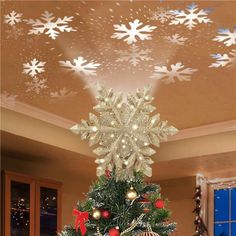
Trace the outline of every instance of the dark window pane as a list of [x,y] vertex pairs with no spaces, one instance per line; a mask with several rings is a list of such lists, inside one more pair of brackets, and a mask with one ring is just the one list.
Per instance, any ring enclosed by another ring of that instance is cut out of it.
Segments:
[[214,220],[215,222],[222,221],[228,221],[229,219],[229,189],[221,189],[219,190],[214,190],[214,203],[215,201],[214,208]]
[[[231,220],[236,220],[236,188],[232,188],[234,189],[231,189]],[[235,234],[236,236],[236,233]]]
[[232,223],[231,226],[231,234],[232,236],[236,235],[236,222],[234,223]]
[[229,224],[227,223],[218,223],[220,224],[215,224],[214,229],[214,236],[230,236],[229,233]]
[[57,190],[43,187],[41,187],[40,190],[40,236],[52,236],[56,235],[57,229]]
[[28,184],[12,181],[11,182],[11,226],[10,233],[11,231],[11,236],[29,236],[30,226],[30,185]]

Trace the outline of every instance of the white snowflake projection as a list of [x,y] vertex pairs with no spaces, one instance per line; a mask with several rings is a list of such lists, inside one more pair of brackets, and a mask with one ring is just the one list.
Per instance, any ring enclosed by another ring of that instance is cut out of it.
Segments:
[[176,33],[176,34],[170,36],[166,36],[165,39],[171,43],[173,44],[180,45],[184,45],[186,40],[189,39],[184,37],[183,37]]
[[169,9],[166,9],[162,7],[158,7],[156,11],[151,11],[150,20],[159,21],[162,23],[164,23],[168,21],[174,17],[172,13],[171,13]]
[[87,62],[83,57],[79,56],[78,58],[72,60],[74,61],[72,62],[68,60],[64,61],[59,61],[59,63],[62,67],[67,69],[72,72],[78,73],[80,75],[91,76],[95,76],[96,74],[96,69],[101,65],[98,63],[93,62],[95,61]]
[[26,86],[27,87],[26,92],[33,92],[37,94],[40,94],[41,91],[49,87],[46,84],[47,80],[45,79],[41,79],[35,76],[35,77],[32,78],[32,81],[26,82],[24,83]]
[[172,13],[174,17],[169,24],[171,25],[175,25],[182,24],[186,26],[189,30],[192,30],[197,24],[206,23],[210,23],[213,21],[208,18],[208,13],[209,15],[210,11],[209,9],[203,9],[199,10],[198,6],[194,3],[191,4],[186,7],[186,11],[182,10],[171,10],[170,12]]
[[29,74],[32,78],[33,77],[36,75],[45,71],[45,67],[44,67],[46,63],[47,62],[39,61],[35,58],[29,62],[23,64],[23,72],[21,73],[25,74]]
[[211,57],[216,60],[216,61],[212,63],[209,67],[210,68],[226,67],[230,67],[236,64],[236,50],[232,50],[229,54],[212,54]]
[[12,94],[6,91],[5,90],[2,94],[1,92],[0,98],[0,102],[1,106],[6,107],[12,108],[13,107],[16,105],[16,99],[18,96],[19,95]]
[[133,46],[132,44],[128,50],[115,50],[115,51],[119,56],[119,58],[115,61],[118,62],[128,62],[132,65],[134,66],[138,65],[140,61],[149,61],[153,59],[148,55],[153,51],[150,49],[139,49],[139,47],[133,44]]
[[89,89],[94,89],[98,87],[100,85],[98,84],[103,84],[108,80],[108,76],[101,76],[97,77],[90,77],[86,78],[86,84],[83,88],[84,90]]
[[23,14],[22,13],[18,13],[14,11],[12,11],[12,12],[6,15],[4,15],[4,23],[8,24],[12,26],[16,24],[17,23],[21,22],[22,20],[21,18]]
[[5,31],[6,33],[6,38],[8,39],[12,39],[16,40],[20,37],[24,35],[23,30],[23,28],[14,26],[10,28]]
[[236,43],[236,26],[231,33],[230,29],[219,29],[218,32],[219,36],[218,34],[213,40],[214,41],[222,42],[228,47],[232,45],[235,45]]
[[129,179],[133,177],[134,171],[141,172],[150,177],[152,174],[152,170],[150,166],[153,162],[150,157],[156,152],[151,146],[154,145],[159,147],[161,141],[167,139],[167,136],[174,135],[178,130],[174,127],[169,125],[167,121],[160,121],[160,113],[150,117],[150,115],[155,109],[155,107],[151,105],[153,98],[151,95],[151,89],[148,85],[142,89],[138,89],[135,94],[128,94],[124,100],[122,93],[114,94],[112,89],[107,89],[100,85],[97,98],[99,104],[94,107],[95,111],[99,113],[99,117],[91,113],[90,112],[88,121],[82,120],[80,124],[75,124],[70,130],[76,134],[81,134],[82,139],[89,139],[89,146],[97,145],[93,152],[100,157],[94,161],[98,164],[97,171],[97,175],[100,176],[104,174],[107,169],[111,170],[115,169],[117,180]]
[[38,35],[39,34],[44,34],[48,35],[51,39],[55,40],[61,32],[70,32],[75,31],[77,30],[67,25],[69,24],[68,23],[72,21],[73,17],[73,16],[68,17],[66,16],[62,18],[59,18],[55,19],[56,17],[52,14],[54,13],[48,13],[50,12],[46,11],[43,13],[42,14],[40,19],[31,19],[25,20],[26,23],[32,25],[32,29],[30,29],[28,33],[29,35],[34,34]]
[[50,91],[50,96],[52,99],[52,101],[56,101],[63,100],[67,98],[76,96],[78,93],[74,91],[72,91],[64,87],[65,88],[60,89],[59,91],[51,92]]
[[156,26],[152,26],[148,25],[143,26],[143,25],[144,24],[137,19],[132,22],[129,22],[130,28],[127,28],[125,24],[120,24],[122,25],[116,24],[114,26],[114,30],[117,31],[111,37],[111,38],[118,39],[123,39],[128,44],[132,44],[138,41],[137,40],[137,39],[144,40],[150,40],[152,39],[152,35],[149,33],[153,32],[153,30],[157,28]]
[[170,66],[170,70],[166,67],[168,66],[155,66],[154,69],[154,73],[149,77],[152,79],[160,80],[164,82],[166,84],[174,83],[176,78],[179,82],[187,81],[191,81],[191,76],[195,71],[196,73],[197,69],[187,68],[180,62],[173,64]]

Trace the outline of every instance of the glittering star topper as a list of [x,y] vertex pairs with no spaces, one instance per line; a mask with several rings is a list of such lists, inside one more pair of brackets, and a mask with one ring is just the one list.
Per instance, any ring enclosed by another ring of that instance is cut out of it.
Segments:
[[151,117],[149,116],[156,108],[151,105],[153,98],[151,95],[151,87],[147,86],[142,90],[138,89],[135,94],[128,94],[125,101],[121,93],[115,95],[112,89],[107,89],[103,86],[99,86],[97,99],[99,104],[94,107],[94,110],[100,115],[98,116],[91,113],[89,115],[89,120],[87,121],[82,120],[80,124],[75,124],[70,130],[76,134],[81,134],[81,140],[89,139],[89,146],[97,145],[93,152],[100,157],[94,161],[98,164],[97,171],[97,176],[103,175],[107,169],[110,170],[115,170],[116,178],[118,180],[125,180],[133,177],[134,171],[141,172],[150,177],[152,174],[152,170],[150,166],[153,162],[150,157],[155,153],[154,149],[149,146],[154,145],[159,147],[161,140],[166,140],[167,136],[176,134],[178,130],[174,126],[169,126],[167,121],[160,121],[160,114],[157,114]]

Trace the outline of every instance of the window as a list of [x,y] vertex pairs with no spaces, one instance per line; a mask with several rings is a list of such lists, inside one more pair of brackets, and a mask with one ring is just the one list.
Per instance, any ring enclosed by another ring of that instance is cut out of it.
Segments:
[[214,189],[214,228],[213,232],[214,232],[213,236],[235,236],[236,234],[236,187],[234,188],[230,188]]

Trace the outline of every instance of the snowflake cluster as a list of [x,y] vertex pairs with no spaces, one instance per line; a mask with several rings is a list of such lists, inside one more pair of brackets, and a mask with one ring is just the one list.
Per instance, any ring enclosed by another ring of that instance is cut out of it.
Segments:
[[17,23],[21,22],[23,20],[21,19],[23,14],[22,13],[18,13],[14,11],[12,11],[12,12],[6,15],[4,15],[4,23],[8,24],[12,26],[16,24]]
[[86,61],[83,57],[79,57],[75,59],[73,59],[73,62],[72,62],[68,60],[64,61],[59,61],[59,63],[62,67],[67,69],[72,72],[78,73],[79,75],[92,76],[96,75],[96,70],[100,65],[99,63],[95,63],[94,61],[87,63],[87,59]]
[[65,88],[60,89],[59,91],[51,92],[50,91],[50,96],[54,101],[57,100],[64,100],[64,99],[69,97],[73,97],[78,94],[76,93],[78,92],[72,91],[71,91],[68,89],[64,87]]
[[169,21],[169,20],[174,18],[173,14],[170,12],[171,11],[162,7],[159,7],[156,11],[152,11],[150,16],[150,20],[161,21],[159,22],[164,23],[168,21]]
[[39,93],[44,89],[48,88],[48,86],[46,84],[47,80],[45,79],[41,79],[35,76],[35,77],[32,78],[32,81],[26,82],[25,81],[26,88],[27,86],[26,92],[33,92],[37,94],[41,94]]
[[6,38],[8,39],[12,39],[16,40],[20,37],[24,35],[23,32],[23,28],[21,27],[16,27],[14,24],[11,28],[6,30]]
[[213,41],[222,42],[228,47],[236,44],[236,26],[231,33],[230,29],[219,29],[218,32],[219,35],[214,38]]
[[191,76],[195,71],[196,73],[197,69],[187,68],[180,62],[171,65],[169,70],[167,67],[168,66],[155,66],[154,69],[154,73],[149,77],[152,79],[160,80],[167,84],[174,83],[176,78],[178,80],[181,82],[186,81],[191,81]]
[[209,12],[210,14],[210,10],[208,9],[203,9],[199,10],[197,5],[195,3],[189,4],[186,9],[186,11],[182,10],[170,10],[171,14],[173,14],[174,18],[169,24],[171,25],[175,25],[182,24],[186,26],[189,30],[192,30],[197,24],[204,23],[212,23],[212,19],[211,21],[208,17]]
[[176,34],[170,36],[166,36],[165,39],[171,43],[173,44],[180,45],[184,45],[185,42],[188,38],[183,37],[176,33]]
[[153,30],[157,28],[156,26],[152,26],[148,25],[143,26],[143,25],[144,24],[137,19],[132,22],[129,22],[130,28],[127,28],[127,26],[123,24],[120,25],[116,24],[114,25],[114,29],[116,32],[110,37],[112,38],[119,39],[123,39],[127,44],[131,44],[136,43],[138,39],[143,40],[150,40],[152,39],[152,35],[149,33],[153,32]]
[[229,54],[212,54],[211,57],[216,60],[216,61],[212,63],[209,67],[211,68],[226,67],[231,67],[231,66],[236,64],[236,50],[232,50]]
[[43,13],[42,14],[40,19],[31,19],[25,20],[26,23],[32,25],[32,29],[30,29],[28,34],[45,34],[47,35],[54,40],[57,38],[60,32],[68,32],[77,31],[73,28],[68,26],[68,23],[72,21],[73,17],[73,16],[68,17],[66,16],[62,18],[59,18],[55,19],[56,17],[52,14],[54,13],[48,13],[50,12],[46,11]]
[[29,62],[23,64],[23,74],[28,74],[32,77],[36,76],[36,75],[45,71],[44,65],[45,67],[46,62],[39,61],[35,58]]
[[140,61],[149,61],[153,59],[148,55],[153,51],[150,49],[139,49],[139,47],[133,44],[133,46],[132,44],[128,50],[115,50],[115,51],[119,56],[119,58],[115,61],[120,62],[128,62],[132,65],[134,66],[138,65]]

